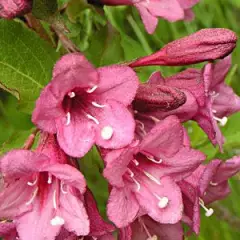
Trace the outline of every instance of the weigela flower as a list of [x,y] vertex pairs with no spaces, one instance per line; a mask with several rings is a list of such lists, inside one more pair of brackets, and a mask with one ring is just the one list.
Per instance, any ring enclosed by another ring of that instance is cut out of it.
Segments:
[[193,64],[206,61],[210,61],[225,57],[231,53],[236,46],[237,37],[235,33],[227,29],[215,28],[210,29],[203,29],[186,37],[178,39],[168,44],[158,51],[157,52],[145,57],[142,57],[130,63],[129,66],[134,67],[138,67],[152,65],[174,66],[179,65],[186,65]]
[[32,0],[0,0],[0,17],[10,19],[15,18],[13,17],[19,16],[31,11],[32,5]]
[[199,0],[188,1],[184,0],[101,0],[101,2],[107,5],[132,5],[137,8],[139,12],[144,25],[148,33],[151,34],[155,31],[158,23],[158,17],[163,18],[171,22],[184,19],[188,20],[192,19],[194,15],[191,11],[191,7],[196,4]]
[[50,240],[54,239],[59,233],[62,227],[78,235],[88,235],[90,229],[88,216],[84,206],[84,200],[82,196],[86,188],[86,184],[83,175],[75,168],[67,164],[68,159],[64,153],[57,144],[54,136],[48,136],[46,141],[43,141],[35,152],[24,150],[13,150],[6,154],[1,160],[0,166],[4,181],[4,186],[0,194],[0,218],[5,219],[14,220],[18,234],[20,239],[32,240],[33,239],[42,240],[46,239]]
[[94,69],[84,56],[78,53],[65,55],[56,65],[53,74],[53,79],[45,88],[42,92],[36,104],[32,120],[39,128],[50,133],[56,133],[60,146],[69,156],[80,157],[87,153],[94,143],[105,148],[118,148],[126,146],[133,140],[135,124],[132,114],[128,111],[127,106],[132,102],[139,84],[138,78],[133,70],[126,66],[115,65]]
[[212,215],[214,210],[210,208],[208,209],[205,205],[224,198],[230,193],[230,189],[228,185],[228,179],[240,171],[240,157],[234,157],[225,162],[217,159],[212,161],[208,164],[199,166],[190,176],[183,180],[178,183],[183,193],[184,211],[187,216],[191,219],[191,226],[194,232],[198,234],[200,225],[200,206],[206,211],[205,215],[208,217]]
[[141,208],[152,218],[158,222],[166,224],[168,223],[173,224],[179,221],[182,216],[182,201],[181,192],[176,183],[193,172],[192,171],[198,167],[205,157],[201,152],[191,149],[184,139],[185,132],[178,119],[173,116],[171,116],[160,122],[145,135],[141,143],[135,142],[128,148],[110,151],[105,156],[106,167],[104,171],[104,175],[112,186],[107,209],[108,216],[111,221],[115,223],[117,227],[121,228],[126,226],[134,220]]

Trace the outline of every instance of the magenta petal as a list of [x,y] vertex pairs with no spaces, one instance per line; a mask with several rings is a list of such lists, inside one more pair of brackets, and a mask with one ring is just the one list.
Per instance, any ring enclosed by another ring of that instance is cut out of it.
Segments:
[[107,214],[109,219],[119,228],[125,227],[134,220],[135,216],[136,217],[139,210],[139,205],[134,195],[129,188],[113,188],[111,191],[107,207]]
[[[183,208],[182,197],[180,189],[177,185],[170,177],[164,177],[160,180],[161,186],[149,181],[147,184],[141,184],[141,188],[140,191],[136,192],[136,197],[141,207],[146,210],[148,215],[156,221],[160,223],[168,224],[168,223],[172,224],[176,223],[181,220],[182,216]],[[159,207],[160,198],[164,198],[163,197],[167,198],[168,202],[165,207]]]
[[90,149],[94,143],[95,132],[94,127],[94,123],[90,120],[83,116],[77,112],[72,112],[71,115],[71,120],[69,124],[67,126],[66,122],[66,118],[59,119],[57,122],[57,136],[59,144],[64,151],[69,155],[75,157],[81,157],[85,155]]
[[[140,151],[153,156],[160,157],[160,159],[162,155],[169,157],[175,154],[180,148],[182,144],[183,140],[183,129],[178,118],[174,116],[170,116],[160,122],[153,128],[151,130],[145,137],[141,143],[139,147],[140,147]],[[165,147],[168,146],[167,148]]]
[[[102,236],[114,231],[115,229],[113,225],[108,223],[103,220],[99,213],[96,203],[92,194],[88,189],[85,194],[85,201],[88,217],[89,215],[90,223],[90,235],[93,236]],[[110,234],[109,238],[111,236]],[[107,235],[106,238],[107,240]]]
[[12,223],[6,222],[2,223],[0,223],[0,236],[5,238],[3,239],[6,240],[15,240],[17,239],[17,235],[15,223],[11,222]]
[[139,82],[138,78],[136,74],[130,67],[117,65],[114,65],[110,66],[98,68],[98,70],[100,81],[98,87],[94,93],[98,95],[97,97],[99,98],[101,102],[105,103],[106,101],[110,99],[115,100],[121,103],[126,106],[128,106],[133,100],[137,90],[139,83]]
[[36,172],[39,172],[45,166],[49,164],[50,160],[47,156],[41,153],[38,153],[26,150],[15,150],[8,152],[1,160],[0,165],[1,171],[5,176],[6,180],[10,178],[10,180],[28,176]]
[[[112,149],[125,147],[127,145],[131,143],[134,137],[135,123],[133,116],[130,112],[125,106],[118,102],[112,100],[108,100],[106,106],[102,109],[97,111],[94,115],[98,120],[99,124],[96,129],[96,144],[104,148],[112,148]],[[110,128],[112,132],[112,135],[104,134],[105,128]]]
[[132,225],[127,225],[129,226],[120,229],[119,232],[119,240],[132,240],[132,230],[130,226]]
[[146,30],[149,34],[153,34],[157,26],[158,22],[158,18],[150,13],[146,7],[142,4],[140,3],[136,3],[135,6],[138,10],[140,14],[142,20]]
[[99,237],[98,240],[115,240],[114,236],[111,234],[106,234],[104,235]]
[[70,232],[74,232],[76,235],[81,236],[85,236],[89,234],[90,229],[90,225],[87,213],[84,206],[83,202],[76,196],[72,193],[68,191],[69,192],[65,194],[61,193],[60,198],[60,207],[59,212],[61,213],[61,217],[65,220],[64,227]]
[[67,164],[54,164],[44,168],[43,171],[44,171],[48,172],[54,176],[58,179],[62,181],[64,185],[68,185],[76,188],[82,193],[84,193],[86,189],[86,182],[84,177],[80,171],[73,167]]
[[1,218],[12,219],[17,216],[21,215],[21,214],[30,210],[31,210],[31,206],[25,204],[31,199],[33,191],[32,187],[31,187],[27,185],[27,181],[26,179],[22,179],[20,180],[14,181],[4,188],[4,190],[0,192],[0,203],[1,201],[0,208],[0,214]]

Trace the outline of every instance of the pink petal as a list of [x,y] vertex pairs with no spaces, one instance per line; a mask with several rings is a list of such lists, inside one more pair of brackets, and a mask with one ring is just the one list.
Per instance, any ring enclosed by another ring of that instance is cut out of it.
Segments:
[[69,232],[74,232],[76,235],[81,236],[85,236],[89,234],[90,229],[90,225],[87,213],[84,206],[82,200],[81,202],[80,198],[74,195],[70,192],[66,194],[61,193],[60,198],[60,206],[59,213],[60,211],[62,217],[65,221],[64,226]]
[[[131,143],[134,137],[135,122],[131,112],[123,105],[120,103],[112,100],[108,100],[106,106],[102,109],[98,109],[93,115],[98,119],[99,123],[96,130],[96,144],[104,148],[112,148],[110,149],[120,148],[124,147]],[[112,131],[111,135],[105,137],[103,134],[104,129],[110,127]]]
[[119,231],[119,240],[132,240],[132,231],[130,225],[126,226],[128,227],[123,228],[122,227]]
[[13,181],[1,191],[0,196],[0,203],[1,201],[0,208],[0,214],[1,218],[12,219],[17,216],[21,215],[21,214],[31,210],[31,206],[25,204],[31,199],[34,190],[33,188],[27,185],[27,179],[25,178],[26,179],[22,178],[24,179]]
[[50,160],[47,156],[41,153],[34,152],[27,150],[15,150],[8,152],[1,160],[0,165],[1,171],[4,175],[6,179],[10,179],[10,180],[28,176],[30,176],[34,173],[41,171],[41,169],[45,166],[49,164]]
[[164,85],[166,84],[165,80],[160,71],[156,71],[152,73],[147,82],[147,83],[152,84],[159,84]]
[[123,175],[124,175],[127,170],[127,167],[131,160],[133,160],[133,150],[129,149],[121,149],[117,150],[114,150],[109,152],[104,159],[106,163],[106,166],[104,170],[104,177],[108,180],[111,185],[119,187],[124,187]]
[[105,103],[106,101],[110,99],[115,100],[121,103],[126,106],[128,106],[133,100],[135,96],[139,83],[139,82],[138,78],[136,74],[130,67],[118,65],[114,65],[110,66],[98,68],[98,70],[100,81],[98,87],[94,93],[98,95],[97,98],[99,98],[101,102]]
[[[144,180],[144,184],[141,184],[141,189],[136,193],[136,197],[141,207],[146,210],[148,215],[156,221],[160,223],[168,224],[172,224],[176,223],[181,220],[182,216],[183,208],[182,197],[180,189],[172,179],[168,177],[165,177],[160,180],[161,185],[157,185],[155,182],[151,181]],[[159,205],[160,199],[157,198],[156,195],[161,198],[165,197],[169,200],[165,207],[160,208]]]
[[94,143],[95,137],[94,122],[93,122],[80,114],[81,113],[75,112],[71,113],[70,122],[67,126],[66,121],[67,121],[66,117],[62,118],[57,121],[57,137],[60,147],[69,155],[75,157],[81,157],[85,155],[90,149]]
[[168,20],[169,21],[176,21],[184,18],[184,14],[183,10],[180,6],[177,0],[160,0],[162,1],[156,0],[150,0],[148,5],[147,6],[148,11],[154,16],[159,17],[161,17]]
[[177,0],[180,4],[180,6],[184,9],[188,9],[192,7],[200,1],[201,0]]
[[107,207],[107,213],[109,220],[111,220],[118,228],[122,228],[125,227],[134,220],[139,210],[139,205],[133,193],[127,188],[115,188],[113,187],[110,194]]
[[[147,134],[143,140],[140,145],[140,151],[153,156],[159,157],[163,156],[163,155],[168,157],[174,155],[180,148],[182,144],[183,140],[183,131],[182,127],[178,118],[174,116],[170,116],[160,122]],[[167,148],[165,147],[168,146]]]
[[17,238],[16,226],[15,225],[13,222],[9,223],[10,222],[3,222],[5,223],[0,223],[0,236],[5,238],[3,239],[6,240],[16,240]]
[[44,200],[44,208],[42,207],[40,198],[36,197],[33,203],[33,207],[32,211],[28,212],[21,216],[17,218],[16,223],[17,231],[19,235],[20,239],[29,240],[46,240],[46,239],[50,240],[54,240],[60,231],[61,227],[60,225],[52,226],[51,221],[55,216],[55,211],[53,207],[53,192],[54,191],[50,190],[47,196]]
[[107,234],[105,235],[104,235],[98,238],[98,240],[115,240],[114,236],[111,234]]
[[149,34],[153,34],[157,26],[158,22],[158,18],[150,13],[146,7],[142,4],[140,3],[136,3],[135,6],[138,10],[140,14],[142,20],[146,30]]
[[78,189],[81,193],[84,193],[86,189],[86,182],[84,177],[80,171],[73,167],[67,164],[55,164],[53,165],[47,166],[42,170],[50,173],[58,179],[62,181],[64,185],[68,185]]

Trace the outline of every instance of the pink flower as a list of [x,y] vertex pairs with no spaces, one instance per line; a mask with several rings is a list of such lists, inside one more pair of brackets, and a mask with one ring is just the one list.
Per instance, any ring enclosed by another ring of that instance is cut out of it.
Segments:
[[140,209],[147,213],[152,218],[156,221],[164,224],[169,223],[173,224],[179,221],[182,216],[182,201],[181,192],[175,181],[182,180],[198,167],[205,157],[201,152],[192,149],[185,144],[184,136],[185,132],[178,119],[174,116],[170,116],[156,125],[150,132],[146,134],[141,142],[137,146],[135,142],[128,148],[111,151],[105,156],[106,167],[104,171],[104,175],[112,186],[112,188],[107,208],[108,218],[120,228],[125,227],[135,219]]
[[205,215],[208,217],[213,214],[213,209],[208,209],[205,205],[224,198],[231,192],[228,185],[228,179],[240,171],[240,157],[234,157],[224,162],[217,159],[212,161],[208,164],[199,166],[191,175],[182,181],[178,183],[180,186],[183,193],[184,209],[185,214],[191,219],[192,223],[192,228],[194,232],[199,233],[200,221],[200,206],[206,211]]
[[80,157],[87,153],[94,143],[105,148],[118,148],[126,146],[133,140],[135,124],[132,114],[128,111],[127,106],[132,102],[139,84],[138,79],[134,71],[130,68],[126,66],[115,65],[94,69],[84,56],[78,53],[65,55],[56,65],[53,74],[53,79],[45,88],[42,92],[36,104],[32,119],[35,124],[41,129],[50,133],[57,133],[58,141],[61,147],[69,156]]
[[142,57],[130,63],[129,66],[134,67],[138,67],[152,65],[172,66],[181,65],[186,65],[193,64],[206,61],[210,61],[225,57],[231,53],[236,46],[237,37],[235,33],[227,29],[215,28],[210,29],[203,29],[186,37],[176,40],[170,43],[165,46],[160,50],[148,56]]
[[18,238],[16,238],[17,236],[16,227],[14,223],[12,222],[1,222],[0,225],[0,237],[4,237],[4,240],[14,240]]
[[22,15],[30,11],[31,11],[32,5],[32,0],[0,0],[0,17],[4,18],[11,19],[17,16]]
[[179,20],[186,19],[190,20],[194,16],[190,9],[194,5],[200,0],[195,0],[190,2],[185,0],[102,0],[101,2],[107,5],[132,5],[137,8],[139,12],[144,25],[148,33],[151,34],[155,31],[158,23],[158,16],[172,22]]
[[30,240],[34,239],[39,240],[50,239],[55,239],[62,227],[78,235],[88,235],[90,229],[88,216],[85,209],[82,195],[85,191],[86,185],[83,175],[75,168],[67,164],[68,160],[66,156],[56,143],[55,138],[51,136],[39,146],[36,152],[25,150],[14,150],[6,154],[1,160],[1,170],[4,180],[4,187],[0,194],[0,199],[1,203],[0,210],[0,218],[14,220],[18,234],[21,239]]

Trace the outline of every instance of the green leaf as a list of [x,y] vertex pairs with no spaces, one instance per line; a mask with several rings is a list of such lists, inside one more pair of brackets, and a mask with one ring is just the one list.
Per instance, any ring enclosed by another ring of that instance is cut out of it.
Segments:
[[29,113],[31,113],[34,107],[35,102],[44,86],[50,81],[53,67],[59,56],[58,55],[53,48],[33,32],[20,23],[18,22],[4,20],[0,20],[0,36],[1,34],[0,43],[0,86],[15,96],[20,102],[19,108],[23,111]]

